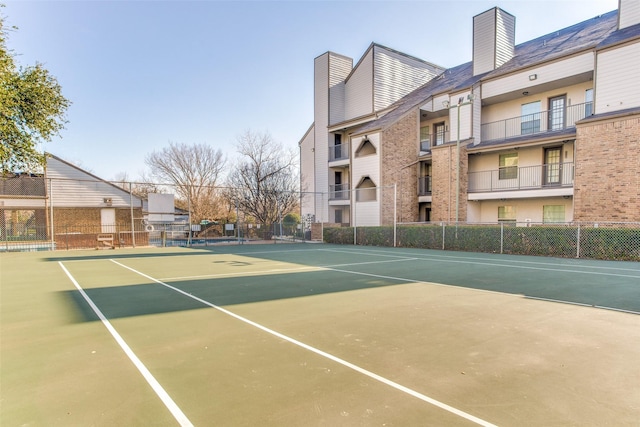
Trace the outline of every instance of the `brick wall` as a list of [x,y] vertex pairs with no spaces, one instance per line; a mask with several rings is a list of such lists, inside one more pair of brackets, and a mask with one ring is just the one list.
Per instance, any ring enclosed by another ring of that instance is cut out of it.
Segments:
[[340,227],[343,225],[340,223],[312,223],[311,226],[311,240],[322,241],[323,239],[323,231],[324,227]]
[[[101,219],[100,208],[53,208],[54,228],[56,233],[85,232],[101,232]],[[116,208],[116,223],[119,229],[131,231],[131,210],[128,208],[120,209]],[[141,208],[135,208],[133,212],[136,230],[142,230],[142,225],[141,221],[142,213]]]
[[[456,201],[455,191],[456,187],[456,144],[446,144],[448,145],[432,148],[432,205],[431,220],[435,222],[440,221],[455,221]],[[459,221],[466,221],[467,215],[468,164],[468,156],[465,144],[461,144],[460,149],[459,194]]]
[[418,157],[419,143],[419,114],[417,110],[408,114],[382,133],[381,166],[381,186],[389,188],[383,188],[381,199],[381,225],[393,225],[394,202],[393,185],[397,185],[396,189],[397,197],[396,210],[397,220],[404,222],[418,221],[418,214],[417,177],[418,167],[415,163]]
[[577,130],[574,193],[574,221],[640,221],[640,114],[599,120],[595,119],[578,125]]
[[[97,244],[96,236],[102,232],[100,208],[53,208],[54,228],[56,249],[86,249],[95,248]],[[127,208],[116,208],[116,228],[108,233],[113,235],[113,242],[116,247],[132,246],[131,225],[131,210]],[[145,246],[149,244],[149,233],[145,231],[141,220],[142,216],[142,208],[137,208],[133,211],[136,234],[135,238],[136,246]]]

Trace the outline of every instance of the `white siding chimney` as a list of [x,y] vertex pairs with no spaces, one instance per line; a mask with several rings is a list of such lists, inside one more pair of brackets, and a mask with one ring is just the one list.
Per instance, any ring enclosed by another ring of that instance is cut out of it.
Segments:
[[515,38],[515,17],[499,8],[494,8],[473,17],[473,74],[476,75],[494,70],[510,60],[514,56]]
[[640,23],[640,0],[619,0],[619,14],[618,29],[622,29]]
[[[314,124],[313,128],[314,154],[314,167],[315,171],[313,191],[326,193],[329,188],[329,170],[327,166],[329,153],[329,146],[332,142],[329,136],[328,127],[331,122],[343,120],[344,114],[344,81],[352,68],[352,59],[332,52],[328,52],[314,59]],[[316,209],[316,220],[323,221],[328,221],[328,204],[322,200],[320,193],[316,193],[316,206],[322,206],[322,211]]]

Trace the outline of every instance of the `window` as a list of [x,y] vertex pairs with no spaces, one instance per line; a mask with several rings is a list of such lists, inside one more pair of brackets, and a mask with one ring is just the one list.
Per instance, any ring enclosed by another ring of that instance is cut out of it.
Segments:
[[585,93],[585,117],[587,117],[593,115],[593,89],[587,89]]
[[543,208],[543,223],[565,223],[565,205],[544,205]]
[[418,187],[418,195],[426,195],[431,194],[432,190],[432,164],[425,162],[420,162],[419,170]]
[[428,151],[430,150],[431,142],[430,133],[430,128],[427,124],[427,126],[421,127],[420,130],[420,151]]
[[561,155],[562,147],[546,148],[544,154],[545,163],[544,168],[545,169],[544,180],[545,185],[557,185],[561,183]]
[[540,101],[524,104],[521,107],[521,134],[530,134],[540,132],[540,125],[541,103]]
[[342,135],[340,134],[334,134],[334,136],[333,157],[329,159],[332,160],[338,160],[344,158],[346,158],[346,152],[343,152],[342,139]]
[[499,206],[498,209],[498,221],[501,222],[511,222],[515,223],[516,221],[516,211],[515,207],[511,206]]
[[425,141],[429,141],[430,137],[429,130],[430,132],[430,129],[428,125],[427,126],[421,127],[420,130],[420,140],[421,142]]
[[518,153],[510,153],[508,154],[503,154],[499,155],[499,180],[508,179],[513,179],[517,178],[518,174]]
[[445,143],[445,128],[446,130],[445,125],[443,121],[442,123],[440,123],[434,124],[435,145],[441,145]]
[[336,210],[335,213],[335,223],[342,223],[342,210]]
[[566,98],[563,94],[563,96],[554,97],[549,99],[549,105],[548,130],[559,130],[565,128],[565,112]]

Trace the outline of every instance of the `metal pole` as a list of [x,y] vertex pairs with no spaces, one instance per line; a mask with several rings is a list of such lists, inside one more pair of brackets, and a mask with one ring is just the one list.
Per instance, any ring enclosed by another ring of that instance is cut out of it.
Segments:
[[358,244],[357,243],[356,218],[356,211],[357,193],[357,189],[353,188],[353,218],[354,238],[354,245]]
[[456,156],[456,189],[455,187],[456,195],[456,229],[456,233],[459,219],[459,195],[460,191],[459,187],[460,175],[460,114],[461,104],[459,101],[457,109],[457,138],[456,149],[457,147]]
[[53,201],[52,184],[52,180],[53,179],[49,178],[49,197],[50,217],[51,225],[50,223],[51,237],[51,241],[52,249],[55,249],[55,237],[54,218]]
[[188,224],[189,222],[188,229],[188,234],[187,247],[191,247],[191,232],[192,234],[191,227],[192,222],[191,211],[191,188],[189,185],[188,190]]
[[236,230],[238,245],[242,244],[241,243],[240,235],[240,231],[239,226],[240,226],[239,217],[239,201],[236,197]]
[[279,230],[280,238],[281,240],[283,235],[282,218],[282,213],[280,208],[278,199],[276,199],[277,208],[278,212],[279,222]]
[[132,247],[135,248],[135,229],[133,205],[132,184],[133,183],[129,182],[130,202],[131,227],[131,231]]
[[393,232],[393,246],[396,247],[397,235],[397,214],[396,210],[397,198],[397,185],[398,184],[394,183],[394,201]]

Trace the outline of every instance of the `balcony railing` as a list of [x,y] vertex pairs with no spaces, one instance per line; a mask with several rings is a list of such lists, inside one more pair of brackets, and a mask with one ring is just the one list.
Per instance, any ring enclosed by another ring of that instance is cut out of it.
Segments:
[[431,147],[441,145],[450,141],[450,133],[448,131],[435,134],[425,134],[421,131],[420,151],[429,151]]
[[345,143],[337,145],[329,145],[329,161],[345,160],[349,158],[349,152],[350,152],[348,143]]
[[504,120],[488,123],[481,125],[481,137],[483,142],[487,141],[504,140],[525,135],[531,135],[567,129],[575,127],[575,122],[580,120],[591,114],[594,103],[588,103],[578,104],[558,109],[548,110],[533,114],[511,118]]
[[339,184],[335,185],[329,185],[329,200],[350,200],[350,190],[348,184]]
[[433,177],[429,176],[418,177],[418,195],[420,196],[431,195],[432,189],[432,178]]
[[560,187],[569,187],[573,186],[574,180],[574,163],[559,163],[534,166],[520,167],[510,167],[497,170],[474,172],[469,172],[469,183],[468,192],[492,192],[516,190],[523,190],[538,189]]

